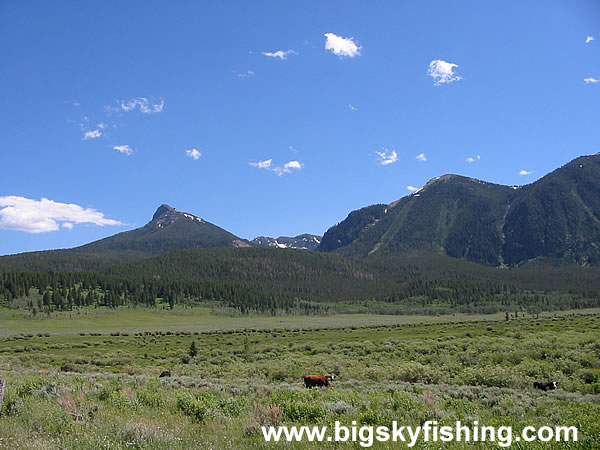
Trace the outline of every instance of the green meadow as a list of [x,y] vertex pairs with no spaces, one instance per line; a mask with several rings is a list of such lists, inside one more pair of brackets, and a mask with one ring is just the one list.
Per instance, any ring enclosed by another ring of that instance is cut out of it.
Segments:
[[[373,315],[242,317],[211,314],[209,307],[154,312],[146,309],[105,310],[98,308],[32,319],[26,311],[1,309],[0,376],[7,384],[0,419],[0,448],[272,448],[276,444],[266,443],[259,428],[263,425],[332,425],[336,420],[348,425],[352,423],[390,426],[393,420],[412,427],[433,419],[441,425],[456,423],[513,426],[517,432],[526,426],[577,426],[579,442],[566,444],[517,443],[511,448],[600,448],[600,310],[567,311],[514,318],[503,315],[481,316],[377,316]],[[336,374],[334,389],[305,389],[300,378],[305,374]],[[299,442],[284,445],[291,448],[351,448],[359,444]],[[533,381],[559,381],[559,390],[544,392],[532,388]],[[489,448],[490,444],[448,443],[442,448]],[[440,448],[437,444],[419,442],[415,448]],[[171,371],[171,378],[157,377],[164,369]],[[374,444],[375,448],[388,448],[389,444]]]
[[[337,328],[351,326],[397,325],[419,323],[465,322],[476,321],[505,321],[505,313],[483,314],[423,315],[388,315],[363,313],[351,314],[337,314],[321,316],[293,315],[268,316],[262,315],[235,315],[231,309],[220,314],[215,312],[213,305],[204,307],[178,307],[173,310],[123,307],[119,308],[82,308],[71,311],[56,311],[47,315],[41,313],[34,317],[29,310],[21,309],[0,308],[0,336],[8,336],[23,333],[78,334],[82,332],[110,333],[117,332],[133,333],[143,331],[182,331],[203,332],[221,330],[264,329],[283,328]],[[600,313],[600,308],[588,308],[590,309],[544,312],[535,315],[519,312],[519,317],[561,317],[566,315],[586,313],[591,314]]]

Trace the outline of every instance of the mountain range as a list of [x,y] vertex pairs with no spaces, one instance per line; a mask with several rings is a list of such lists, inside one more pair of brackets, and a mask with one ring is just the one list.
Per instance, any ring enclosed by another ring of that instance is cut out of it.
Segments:
[[542,257],[556,258],[582,265],[600,265],[600,154],[580,157],[531,184],[524,186],[504,186],[458,175],[449,174],[434,178],[419,190],[390,204],[375,204],[352,212],[342,221],[328,229],[323,237],[307,234],[291,237],[268,238],[263,236],[247,241],[193,214],[178,211],[166,204],[160,206],[145,226],[71,249],[27,253],[0,257],[0,270],[97,270],[182,249],[268,247],[286,249],[304,249],[358,258],[416,257],[432,253],[462,259],[489,266],[513,266],[526,261]]
[[558,258],[584,265],[600,264],[600,154],[580,157],[531,184],[524,186],[503,186],[457,175],[444,175],[433,179],[412,194],[388,205],[376,204],[350,213],[346,219],[331,228],[325,233],[318,249],[348,256],[410,256],[418,254],[436,253],[492,266],[506,265],[511,266],[540,257]]
[[288,248],[306,250],[316,250],[321,242],[322,236],[320,236],[309,234],[303,234],[293,237],[281,236],[277,238],[262,236],[253,239],[250,243],[256,246],[262,247],[281,248]]

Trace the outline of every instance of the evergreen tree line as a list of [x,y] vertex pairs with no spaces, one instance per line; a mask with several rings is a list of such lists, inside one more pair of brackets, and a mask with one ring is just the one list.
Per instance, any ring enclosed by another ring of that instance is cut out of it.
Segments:
[[535,313],[546,310],[591,308],[600,306],[600,298],[597,292],[584,291],[563,293],[550,291],[530,291],[505,283],[468,281],[464,279],[440,281],[417,279],[409,282],[392,295],[383,300],[390,303],[403,303],[407,308],[421,312],[427,309],[441,313],[492,313],[509,310],[513,311],[517,310]]
[[[407,266],[403,270],[395,271],[396,277],[382,275],[382,271],[368,271],[349,262],[342,274],[340,265],[328,270],[314,267],[310,275],[302,266],[296,269],[303,276],[289,272],[279,277],[277,267],[271,267],[261,279],[259,270],[229,270],[229,279],[220,281],[176,279],[156,276],[120,276],[96,272],[20,272],[0,273],[0,303],[7,305],[16,299],[29,298],[28,307],[34,312],[65,311],[80,307],[99,306],[114,308],[122,306],[168,307],[173,308],[177,305],[192,305],[201,302],[219,302],[244,314],[255,312],[266,314],[286,313],[323,314],[328,312],[331,302],[377,302],[390,305],[379,312],[450,313],[454,312],[489,313],[507,310],[537,312],[546,310],[600,307],[600,294],[594,283],[584,283],[579,290],[572,286],[563,292],[525,287],[514,281],[480,280],[449,273],[438,271],[439,279],[432,278],[430,271]],[[38,292],[40,296],[30,296],[32,288]],[[265,268],[266,261],[260,261],[258,267]]]
[[15,272],[11,273],[0,273],[0,303],[9,304],[12,300],[30,296],[32,289],[36,289],[39,294],[37,302],[29,300],[28,307],[35,312],[67,311],[77,307],[92,306],[101,306],[113,308],[121,306],[138,306],[155,307],[161,305],[173,308],[178,304],[194,304],[198,302],[209,301],[222,302],[225,306],[239,310],[243,314],[254,312],[274,314],[278,311],[293,312],[300,312],[304,314],[323,314],[327,309],[321,305],[235,283],[212,281],[196,282],[155,278],[125,279],[99,273]]

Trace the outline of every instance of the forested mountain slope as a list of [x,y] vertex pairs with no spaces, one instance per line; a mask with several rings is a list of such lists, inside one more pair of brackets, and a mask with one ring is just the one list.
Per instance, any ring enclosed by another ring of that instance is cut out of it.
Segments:
[[537,181],[520,189],[519,194],[513,201],[506,217],[503,229],[505,236],[503,252],[506,263],[513,264],[540,256],[547,256],[563,258],[583,264],[592,264],[596,265],[600,263],[600,154],[592,156],[584,156],[574,160]]
[[504,264],[514,265],[538,257],[552,257],[583,264],[600,264],[600,154],[578,158],[531,184],[523,187],[502,186],[456,175],[445,175],[429,181],[423,188],[389,205],[375,205],[352,212],[346,219],[326,232],[318,250],[333,251],[347,256],[390,255],[411,256],[433,252],[492,266]]

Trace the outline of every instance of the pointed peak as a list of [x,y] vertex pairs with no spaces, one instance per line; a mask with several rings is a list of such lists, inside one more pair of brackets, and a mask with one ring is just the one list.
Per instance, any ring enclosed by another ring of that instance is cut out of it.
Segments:
[[175,212],[176,210],[170,206],[166,204],[162,204],[156,211],[153,216],[152,219],[153,221],[156,220],[165,214],[171,212]]

